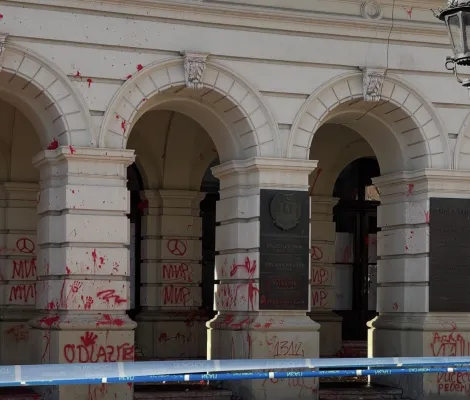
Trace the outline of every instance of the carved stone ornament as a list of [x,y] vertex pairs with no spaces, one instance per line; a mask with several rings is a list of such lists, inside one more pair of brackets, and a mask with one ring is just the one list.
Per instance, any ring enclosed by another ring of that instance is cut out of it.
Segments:
[[374,0],[367,0],[362,2],[361,7],[361,14],[364,18],[377,20],[382,18],[383,13],[381,5],[376,1]]
[[270,209],[271,216],[274,224],[283,230],[287,231],[293,228],[299,223],[302,213],[301,204],[296,194],[297,193],[286,194],[282,193],[278,193],[271,202]]
[[9,34],[6,34],[0,33],[0,71],[2,70],[3,62],[3,58],[5,50],[5,42],[8,35]]
[[187,88],[194,89],[203,89],[203,75],[205,70],[206,64],[206,60],[209,54],[207,53],[202,53],[188,52],[186,51],[182,53],[184,60],[185,80]]
[[383,85],[385,77],[386,71],[385,69],[379,69],[363,68],[363,95],[364,101],[369,102],[379,102],[381,99]]

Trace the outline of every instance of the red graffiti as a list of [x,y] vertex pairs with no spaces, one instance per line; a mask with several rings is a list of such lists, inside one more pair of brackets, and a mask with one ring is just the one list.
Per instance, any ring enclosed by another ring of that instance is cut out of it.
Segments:
[[106,290],[97,292],[97,297],[102,300],[108,303],[112,300],[116,306],[117,305],[128,302],[127,301],[127,299],[125,299],[115,294],[115,290],[109,289],[111,290]]
[[238,269],[244,269],[247,271],[248,275],[249,278],[253,278],[254,275],[256,271],[257,266],[256,265],[256,260],[253,260],[253,262],[251,262],[249,257],[244,258],[246,259],[244,264],[233,264],[230,272],[230,276],[232,277],[237,273]]
[[80,337],[81,343],[77,345],[73,344],[68,344],[64,346],[63,353],[65,360],[70,363],[78,362],[83,363],[118,362],[117,361],[134,361],[134,346],[128,343],[124,343],[120,345],[99,345],[96,343],[97,335],[90,332],[86,332],[85,335]]
[[27,279],[31,277],[36,277],[37,273],[36,262],[35,258],[28,260],[13,260],[13,269],[11,278],[12,280],[21,279]]
[[54,138],[53,138],[52,142],[48,145],[47,150],[54,150],[58,148],[59,146],[59,145],[58,141]]
[[97,321],[96,325],[99,326],[115,326],[119,327],[124,325],[124,321],[120,318],[113,318],[111,315],[107,314],[103,314],[102,319],[98,321]]
[[190,335],[188,336],[188,340],[186,339],[186,335],[183,334],[179,332],[174,336],[169,337],[167,334],[168,333],[161,333],[158,339],[159,342],[161,342],[165,343],[172,340],[176,340],[181,341],[184,343],[190,342],[192,340],[192,336]]
[[314,267],[312,270],[312,284],[321,285],[325,284],[329,279],[329,272],[325,268],[319,267],[321,268]]
[[86,310],[90,310],[92,305],[94,302],[93,298],[90,296],[85,296],[87,297],[81,296],[81,299],[83,303],[85,311]]
[[179,264],[164,264],[162,270],[162,276],[163,280],[181,281],[191,283],[192,281],[192,267],[184,262]]
[[184,256],[186,253],[187,249],[186,244],[182,241],[178,239],[171,239],[167,241],[167,248],[169,252],[173,255],[180,256]]
[[320,307],[320,308],[329,306],[328,305],[328,292],[327,292],[323,290],[313,290],[312,293],[312,307]]
[[88,88],[90,88],[92,83],[93,83],[93,80],[91,78],[87,78]]
[[437,374],[437,381],[436,379],[438,393],[446,393],[451,392],[455,393],[457,392],[466,394],[467,395],[462,397],[468,397],[470,394],[470,372],[442,373],[442,372]]
[[271,347],[274,358],[283,357],[304,357],[304,351],[302,347],[302,342],[286,341],[281,341],[276,337],[267,340],[267,344]]
[[322,260],[323,256],[323,252],[322,249],[317,246],[312,246],[311,253],[311,260],[314,261],[318,261]]
[[186,306],[189,302],[191,298],[191,292],[188,287],[180,286],[166,286],[164,289],[164,304],[181,305]]
[[27,238],[21,238],[17,240],[16,245],[17,250],[22,253],[27,254],[34,254],[35,249],[35,245],[33,241],[31,239]]
[[[43,339],[45,343],[44,348],[43,355],[42,353],[41,361],[44,363],[50,363],[50,352],[51,354],[50,347],[50,335],[51,331],[50,330],[46,330],[43,335]],[[48,358],[47,356],[48,354]]]
[[25,303],[29,303],[31,300],[36,298],[36,284],[30,284],[28,285],[16,285],[11,287],[9,297],[9,302],[16,301],[22,301]]
[[466,341],[462,335],[458,333],[452,332],[447,335],[442,335],[436,332],[430,345],[432,351],[433,357],[445,357],[464,356],[468,356],[468,347]]
[[6,330],[5,333],[8,335],[13,335],[14,338],[17,343],[22,341],[27,342],[29,341],[29,330],[25,325],[21,324],[22,325],[16,325]]
[[44,325],[50,328],[53,324],[57,323],[60,319],[60,316],[56,315],[54,316],[50,316],[42,318],[39,322],[42,325]]

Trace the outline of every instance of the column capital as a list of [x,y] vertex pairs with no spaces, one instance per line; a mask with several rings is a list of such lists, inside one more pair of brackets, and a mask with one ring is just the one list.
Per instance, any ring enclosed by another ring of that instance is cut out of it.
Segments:
[[135,158],[134,150],[124,149],[113,149],[101,148],[83,147],[61,146],[53,150],[43,150],[34,157],[32,161],[35,167],[40,168],[45,164],[58,164],[69,161],[89,161],[105,163],[116,163],[125,165],[126,167],[134,162]]
[[309,186],[308,178],[311,173],[317,166],[318,162],[314,160],[288,159],[282,158],[254,157],[246,160],[233,160],[212,168],[213,175],[220,180],[220,189],[223,191],[235,187],[242,187],[251,192],[248,194],[258,194],[260,189],[279,189],[284,188],[288,190],[308,190]]
[[373,178],[373,183],[379,186],[382,204],[396,201],[406,199],[412,194],[414,199],[418,200],[420,198],[425,199],[431,197],[442,197],[444,193],[447,197],[470,198],[470,193],[468,189],[470,186],[470,171],[449,170],[437,169],[424,169],[416,171],[405,171]]

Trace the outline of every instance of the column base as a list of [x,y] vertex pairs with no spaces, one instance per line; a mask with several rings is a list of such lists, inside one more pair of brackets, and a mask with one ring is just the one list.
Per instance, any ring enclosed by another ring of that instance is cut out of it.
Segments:
[[[381,314],[369,323],[369,356],[378,357],[435,357],[470,356],[470,314],[466,313],[404,313],[402,314]],[[440,373],[439,374],[407,375],[372,377],[372,382],[402,388],[405,395],[415,399],[453,399],[458,397],[470,395],[470,373]]]
[[341,351],[342,345],[342,322],[343,318],[332,311],[326,312],[311,312],[307,314],[312,320],[320,324],[320,357],[334,357]]
[[9,308],[0,310],[0,332],[3,332],[0,350],[2,365],[23,365],[34,364],[35,361],[31,354],[33,342],[31,338],[31,328],[28,322],[35,314],[35,310],[17,310]]
[[184,311],[165,311],[161,310],[144,310],[137,317],[136,341],[141,352],[138,357],[145,360],[168,359],[205,359],[207,351],[206,349],[207,337],[205,326],[208,318],[204,310]]
[[[320,325],[310,319],[305,313],[281,312],[246,313],[220,312],[217,316],[207,323],[208,333],[208,359],[308,358],[319,358],[319,333]],[[307,378],[288,378],[286,379],[273,379],[224,382],[224,386],[242,399],[263,400],[267,399],[288,400],[295,398],[301,398],[318,399],[318,380]]]

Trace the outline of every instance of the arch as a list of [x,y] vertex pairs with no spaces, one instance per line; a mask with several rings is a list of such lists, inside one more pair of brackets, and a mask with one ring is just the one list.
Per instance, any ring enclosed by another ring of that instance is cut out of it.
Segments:
[[90,114],[83,98],[65,74],[55,65],[34,52],[21,46],[5,41],[1,56],[0,94],[4,99],[17,107],[33,124],[38,132],[42,146],[46,147],[54,138],[62,145],[70,145],[88,147],[96,145]]
[[464,121],[460,130],[458,136],[455,147],[454,154],[454,169],[470,170],[470,112]]
[[[361,72],[342,74],[329,81],[310,96],[297,115],[291,130],[288,141],[287,158],[295,158],[308,159],[310,146],[315,133],[323,123],[334,119],[341,121],[348,114],[354,114],[358,118],[349,126],[355,126],[356,131],[364,133],[356,127],[364,128],[370,120],[375,126],[375,136],[370,137],[376,141],[376,145],[370,143],[380,161],[380,152],[378,147],[382,141],[382,153],[386,155],[388,145],[401,148],[403,162],[399,165],[388,165],[383,172],[391,172],[405,169],[438,168],[450,168],[450,156],[448,138],[439,117],[431,104],[424,100],[417,90],[404,83],[399,79],[387,74],[383,84],[381,102],[374,104],[363,103],[363,76]],[[389,131],[390,135],[379,135],[381,130]]]
[[229,69],[209,60],[207,61],[203,77],[203,89],[199,90],[186,89],[183,58],[174,58],[165,61],[157,62],[146,67],[137,73],[120,88],[113,98],[105,114],[99,137],[99,147],[125,148],[130,131],[138,119],[148,110],[158,108],[180,112],[194,119],[208,132],[215,144],[222,161],[257,156],[280,156],[281,150],[279,130],[273,116],[260,93],[242,78]]

